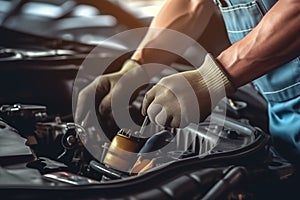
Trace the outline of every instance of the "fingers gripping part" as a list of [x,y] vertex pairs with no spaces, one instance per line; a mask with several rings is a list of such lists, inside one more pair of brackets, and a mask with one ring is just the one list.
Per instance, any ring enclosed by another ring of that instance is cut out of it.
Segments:
[[109,95],[106,95],[100,103],[99,107],[99,111],[100,115],[106,115],[110,113],[111,111],[111,93],[107,94]]
[[[175,127],[183,127],[192,122],[196,122],[203,121],[209,115],[211,111],[222,98],[228,93],[232,93],[234,89],[233,85],[227,77],[220,66],[215,62],[212,56],[208,54],[205,59],[204,63],[198,69],[175,74],[161,79],[147,94],[143,103],[143,114],[147,113],[152,122],[161,125]],[[157,108],[153,105],[159,105],[160,109]]]
[[154,99],[155,95],[153,90],[151,88],[145,95],[143,100],[142,107],[142,113],[145,117],[147,114],[147,112],[148,108]]

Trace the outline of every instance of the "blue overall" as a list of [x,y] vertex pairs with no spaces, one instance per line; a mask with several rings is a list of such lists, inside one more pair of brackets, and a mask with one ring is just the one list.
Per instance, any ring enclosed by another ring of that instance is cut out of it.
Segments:
[[[293,60],[279,67],[267,74],[253,81],[258,89],[268,102],[269,128],[273,140],[273,144],[284,157],[298,164],[300,163],[300,58],[298,57]],[[219,2],[218,4],[222,13],[225,23],[230,41],[234,43],[241,39],[246,35],[258,24],[265,14],[277,1],[273,0],[225,0],[228,6],[222,6]]]

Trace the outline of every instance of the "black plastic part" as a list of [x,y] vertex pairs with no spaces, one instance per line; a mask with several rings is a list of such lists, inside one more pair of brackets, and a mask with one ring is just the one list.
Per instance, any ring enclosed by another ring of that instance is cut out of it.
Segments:
[[34,161],[28,163],[26,166],[29,168],[37,169],[41,174],[51,173],[53,172],[64,171],[68,171],[68,166],[62,163],[46,158],[41,157],[41,158],[38,159]]
[[163,193],[161,190],[157,189],[150,189],[152,190],[144,191],[146,192],[136,194],[128,197],[128,199],[136,200],[140,199],[147,200],[151,200],[155,199],[160,200],[168,200],[172,199],[168,195]]
[[35,157],[31,150],[28,146],[25,145],[26,139],[20,136],[16,130],[12,128],[0,118],[0,166],[4,166],[17,164],[32,161]]
[[34,130],[35,128],[35,124],[38,122],[45,121],[47,118],[46,108],[45,106],[35,105],[13,104],[15,105],[2,105],[0,108],[0,116],[7,122],[12,126],[20,131],[20,134],[22,134],[22,136],[26,136],[33,135]]
[[183,175],[176,179],[162,186],[162,190],[172,198],[170,199],[192,199],[196,197],[201,197],[206,193],[208,189],[214,185],[224,174],[223,175],[224,168],[208,168],[206,169],[199,169],[198,171],[190,173]]
[[127,177],[129,176],[125,174],[111,168],[109,168],[103,164],[98,162],[94,160],[92,160],[89,165],[90,167],[91,168],[96,171],[101,175],[103,175],[113,180]]
[[170,143],[174,136],[170,131],[164,130],[157,133],[150,137],[144,145],[142,149],[141,149],[139,153],[141,154],[156,151],[162,148],[166,145]]
[[219,199],[222,197],[233,188],[235,187],[243,181],[245,181],[246,176],[247,172],[246,168],[242,167],[243,166],[239,166],[233,168],[226,173],[226,175],[213,186],[202,199],[203,200],[212,200]]

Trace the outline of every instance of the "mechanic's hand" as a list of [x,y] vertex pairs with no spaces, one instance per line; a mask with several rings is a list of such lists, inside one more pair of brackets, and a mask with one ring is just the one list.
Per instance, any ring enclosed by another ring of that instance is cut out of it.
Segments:
[[122,93],[128,92],[125,84],[118,83],[118,82],[125,73],[126,75],[126,80],[123,80],[123,83],[127,81],[128,82],[134,80],[137,75],[134,71],[139,65],[138,63],[132,60],[128,60],[123,66],[120,71],[108,74],[102,75],[98,77],[90,84],[87,87],[80,91],[77,101],[77,105],[75,115],[75,122],[79,123],[90,120],[87,116],[90,109],[94,106],[98,109],[100,116],[105,116],[110,119],[111,115],[111,109],[112,111],[111,105],[112,97],[114,93],[118,93],[118,96],[122,97]]
[[162,79],[150,90],[146,94],[143,102],[142,115],[148,115],[151,121],[159,125],[171,127],[184,127],[193,122],[197,123],[204,120],[209,115],[211,111],[216,105],[226,94],[235,92],[232,84],[210,54],[209,53],[206,57],[204,62],[199,69],[180,73],[169,76]]

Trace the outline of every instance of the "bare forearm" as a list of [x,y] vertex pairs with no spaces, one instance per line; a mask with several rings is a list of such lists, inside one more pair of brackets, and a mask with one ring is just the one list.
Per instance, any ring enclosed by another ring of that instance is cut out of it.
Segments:
[[[167,0],[165,4],[160,12],[154,19],[151,24],[150,28],[146,36],[141,44],[139,48],[134,54],[132,58],[142,63],[146,63],[157,62],[164,64],[169,64],[173,62],[177,57],[176,55],[157,49],[151,47],[167,47],[171,49],[176,49],[176,52],[183,52],[190,44],[182,40],[178,40],[175,35],[171,34],[169,30],[177,31],[186,35],[194,39],[199,38],[205,29],[211,18],[216,11],[216,7],[211,0]],[[167,28],[168,30],[162,31]]]
[[265,16],[262,20],[246,37],[222,52],[216,59],[222,64],[237,87],[245,84],[266,73],[279,66],[300,55],[300,0],[279,0]]

